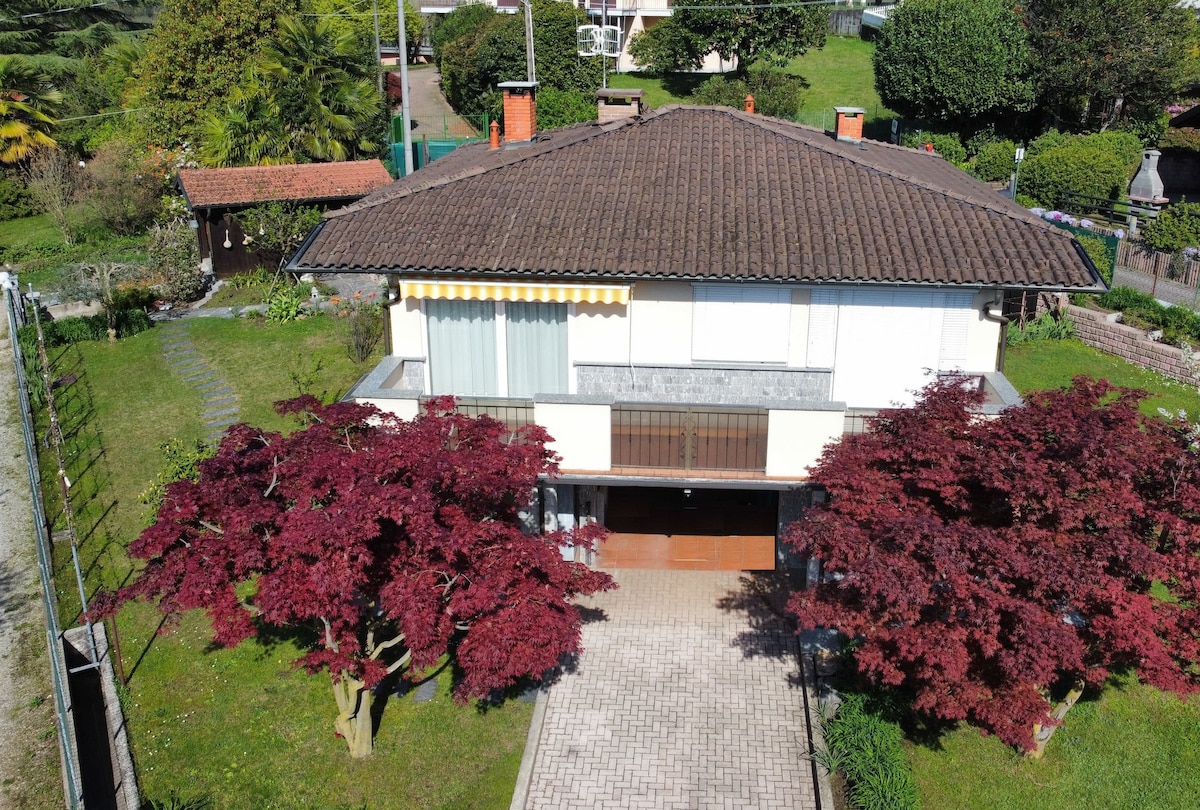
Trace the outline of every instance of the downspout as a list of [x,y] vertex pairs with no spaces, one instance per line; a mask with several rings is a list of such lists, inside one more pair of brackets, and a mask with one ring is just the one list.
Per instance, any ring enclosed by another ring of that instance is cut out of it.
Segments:
[[[999,292],[999,300],[987,301],[981,309],[981,313],[986,320],[1000,324],[1001,332],[997,355],[997,370],[1003,374],[1006,356],[1007,328],[1010,320],[1002,314],[1003,304],[1003,291]],[[1000,306],[1000,312],[994,313],[990,310],[994,306]]]

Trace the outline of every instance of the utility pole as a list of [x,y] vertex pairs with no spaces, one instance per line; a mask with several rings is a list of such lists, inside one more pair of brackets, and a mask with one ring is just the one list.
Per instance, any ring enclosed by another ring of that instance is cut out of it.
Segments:
[[[382,65],[380,35],[380,27],[378,7],[378,0],[373,0],[374,38],[376,62],[375,67],[378,79],[378,90],[382,95],[384,92],[384,78],[382,69]],[[390,108],[388,110],[389,125],[390,127]]]
[[607,30],[607,0],[602,0],[601,31],[602,80],[602,88],[607,89],[607,57],[605,53]]
[[407,62],[407,41],[406,37],[404,0],[397,0],[399,58],[400,72],[401,76],[403,145],[404,153],[404,176],[412,175],[413,169],[410,99]]
[[533,35],[532,12],[531,0],[524,0],[525,12],[525,27],[526,47],[527,69],[527,80],[530,84],[536,82],[536,78]]

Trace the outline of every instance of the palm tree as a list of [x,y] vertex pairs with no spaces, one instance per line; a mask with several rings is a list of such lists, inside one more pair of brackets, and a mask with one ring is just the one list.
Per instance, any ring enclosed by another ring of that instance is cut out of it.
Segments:
[[315,161],[340,161],[378,152],[380,144],[371,136],[373,126],[383,107],[374,79],[350,31],[340,33],[324,18],[311,23],[285,16],[262,51],[247,81],[237,90],[227,110],[208,122],[200,156],[206,164],[220,166]]
[[48,133],[57,123],[52,114],[62,100],[62,93],[51,87],[49,78],[34,67],[26,58],[16,55],[0,55],[0,163],[16,163],[25,159],[39,149],[53,147],[56,143]]

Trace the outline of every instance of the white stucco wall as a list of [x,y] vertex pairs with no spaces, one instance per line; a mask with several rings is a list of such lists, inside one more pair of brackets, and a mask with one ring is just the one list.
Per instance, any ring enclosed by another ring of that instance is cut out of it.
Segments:
[[816,463],[826,445],[842,437],[844,424],[844,413],[838,410],[821,411],[776,410],[768,410],[768,439],[766,473],[769,477],[804,478],[810,474],[809,468]]
[[404,420],[410,420],[416,417],[420,410],[420,403],[415,399],[373,398],[355,398],[357,403],[373,405],[385,413],[391,413]]
[[627,305],[614,305],[580,303],[575,305],[575,316],[571,326],[571,354],[573,362],[616,363],[625,364],[629,362],[629,343],[630,335]]
[[553,439],[547,446],[561,457],[560,467],[565,470],[605,472],[611,470],[611,413],[609,405],[573,404],[534,402],[534,421],[548,432]]
[[425,357],[426,352],[423,334],[424,320],[421,314],[420,299],[408,298],[394,303],[388,309],[391,333],[391,355],[413,358]]
[[[972,321],[968,333],[968,346],[967,371],[996,371],[1001,325],[983,317],[983,308],[990,302],[998,299],[996,291],[981,291],[974,297],[974,305],[977,315]],[[992,309],[1000,310],[998,306]]]
[[691,358],[693,291],[691,283],[640,281],[635,285],[631,299],[631,362],[636,363],[690,364]]

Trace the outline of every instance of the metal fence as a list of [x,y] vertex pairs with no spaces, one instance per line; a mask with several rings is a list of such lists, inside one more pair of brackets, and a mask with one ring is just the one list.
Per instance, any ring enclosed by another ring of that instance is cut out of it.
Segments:
[[634,467],[694,470],[724,470],[765,471],[766,462],[768,410],[751,408],[714,410],[678,409],[649,406],[617,405],[612,408],[612,463],[614,467]]
[[486,415],[504,423],[510,430],[515,431],[534,423],[534,407],[532,401],[524,400],[489,398],[476,398],[467,397],[456,399],[455,411],[466,416],[476,417]]
[[15,277],[9,276],[5,281],[4,295],[17,384],[19,409],[24,439],[28,479],[32,502],[32,517],[46,626],[46,636],[55,704],[60,753],[63,762],[64,788],[67,808],[83,807],[83,790],[78,759],[72,744],[74,737],[70,716],[68,677],[62,655],[63,634],[58,624],[58,610],[52,572],[52,557],[41,491],[41,478],[38,466],[34,424],[23,354],[18,339],[17,302],[19,298]]

